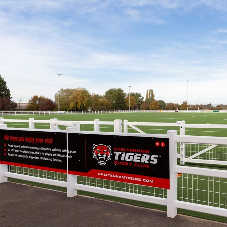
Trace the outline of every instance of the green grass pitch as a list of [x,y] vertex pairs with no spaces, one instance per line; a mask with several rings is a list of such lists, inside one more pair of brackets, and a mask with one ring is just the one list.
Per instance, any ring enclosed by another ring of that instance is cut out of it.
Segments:
[[[148,122],[175,123],[179,121],[185,120],[186,124],[227,124],[227,113],[181,113],[120,113],[86,114],[70,114],[48,115],[13,115],[3,116],[3,118],[8,119],[26,119],[33,118],[37,120],[47,120],[55,118],[59,120],[72,121],[93,121],[94,119],[98,119],[101,121],[112,121],[116,119],[127,120],[130,122]],[[227,137],[227,129],[186,129],[186,135],[212,136]],[[179,127],[157,127],[139,126],[144,132],[152,134],[165,134],[168,130],[173,129],[178,130],[179,135]],[[28,127],[28,124],[18,123],[7,123],[8,127],[12,127],[19,128]],[[100,131],[113,131],[113,126],[104,125],[100,127]],[[93,125],[82,125],[81,130],[89,131],[93,131]],[[46,124],[36,124],[35,128],[41,128],[48,129],[50,125]],[[134,129],[129,128],[129,133],[137,132]],[[61,127],[61,129],[65,129],[65,127]]]

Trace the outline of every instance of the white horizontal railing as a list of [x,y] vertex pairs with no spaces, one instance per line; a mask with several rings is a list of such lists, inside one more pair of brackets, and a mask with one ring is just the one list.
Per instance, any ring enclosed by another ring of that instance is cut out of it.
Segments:
[[[133,127],[140,126],[161,127],[178,127],[182,129],[183,128],[194,128],[219,129],[227,129],[227,124],[186,124],[185,121],[178,121],[175,123],[171,123],[151,122],[128,122],[128,120],[124,120],[124,133],[128,133],[128,125],[129,127]],[[99,121],[99,119],[97,119],[93,121],[69,121],[59,120],[55,118],[54,119],[46,120],[36,120],[33,118],[29,118],[28,120],[16,119],[8,119],[0,118],[0,124],[5,123],[27,123],[31,122],[35,124],[50,124],[52,123],[58,125],[67,126],[71,126],[77,123],[79,123],[85,125],[96,125],[94,124],[103,125],[114,125],[114,121]],[[141,129],[138,130],[142,131]]]
[[128,192],[114,190],[110,189],[94,187],[95,186],[90,186],[79,184],[75,184],[73,185],[75,190],[80,190],[95,193],[111,196],[113,196],[126,199],[132,199],[138,201],[144,202],[157,204],[167,206],[167,199],[165,198],[160,198],[152,196],[143,195],[139,194],[135,194]]
[[204,128],[209,129],[227,129],[227,125],[219,124],[185,124],[184,127],[187,128],[202,128],[206,129]]
[[0,111],[0,115],[4,116],[5,115],[49,115],[68,114],[95,114],[114,113],[173,113],[177,112],[182,113],[212,113],[214,112],[227,113],[227,110],[193,110],[187,109],[189,110],[129,110],[120,110],[102,111],[104,110],[96,111],[34,111],[24,110],[4,111]]
[[21,174],[9,172],[6,172],[5,175],[5,177],[9,177],[22,180],[34,182],[39,183],[51,185],[56,186],[63,187],[67,187],[67,182],[60,181],[56,180],[43,178],[39,177],[37,177]]
[[215,177],[226,178],[227,180],[227,171],[225,170],[220,170],[204,168],[193,167],[183,166],[175,166],[174,169],[175,172],[178,173],[191,174],[203,176]]
[[[128,122],[128,120],[124,120],[124,127],[125,131],[123,132],[127,133],[128,129],[128,125],[129,127],[138,126],[143,126],[160,127],[180,127],[181,129],[192,128],[216,129],[227,129],[227,124],[186,124],[185,121],[177,121],[177,123],[169,123],[151,122]],[[181,134],[182,136],[182,133]]]
[[227,137],[218,137],[202,136],[195,136],[179,135],[181,136],[176,136],[176,140],[177,142],[192,143],[207,144],[224,145],[226,145],[227,143]]

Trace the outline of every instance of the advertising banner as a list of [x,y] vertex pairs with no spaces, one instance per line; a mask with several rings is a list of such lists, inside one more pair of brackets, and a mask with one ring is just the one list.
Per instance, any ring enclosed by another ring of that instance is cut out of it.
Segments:
[[87,134],[80,134],[70,133],[68,138],[69,140],[69,150],[76,150],[79,155],[79,160],[78,165],[74,165],[73,159],[69,159],[69,173],[76,174],[82,170],[84,176],[99,178],[137,184],[152,186],[154,187],[169,188],[169,138],[156,138],[148,137],[128,136],[107,135]]
[[66,133],[56,132],[31,131],[15,130],[0,130],[0,163],[2,164],[15,165],[24,167],[41,169],[45,170],[56,171],[66,173],[66,168],[67,162],[66,155],[67,157],[67,152]]
[[[68,134],[61,132],[45,132],[10,130],[0,130],[0,163],[54,171],[67,173],[67,153],[68,155],[68,173],[71,174],[104,179],[156,187],[169,189],[169,138],[164,138],[129,136],[73,133]],[[68,137],[68,154],[67,151],[67,135]]]

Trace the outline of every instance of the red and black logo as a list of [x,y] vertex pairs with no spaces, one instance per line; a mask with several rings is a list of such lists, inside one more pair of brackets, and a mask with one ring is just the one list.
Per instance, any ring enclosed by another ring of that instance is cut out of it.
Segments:
[[98,144],[99,145],[93,144],[93,158],[97,160],[99,165],[103,166],[106,165],[107,161],[110,160],[111,160],[112,153],[111,152],[111,147],[110,145]]

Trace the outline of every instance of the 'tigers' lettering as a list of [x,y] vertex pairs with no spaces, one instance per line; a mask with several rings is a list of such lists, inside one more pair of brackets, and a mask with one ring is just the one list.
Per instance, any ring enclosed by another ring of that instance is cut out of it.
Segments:
[[155,164],[159,161],[158,160],[159,155],[139,154],[141,153],[130,153],[120,152],[114,151],[115,156],[115,160],[119,161],[134,162],[144,163],[151,164]]

